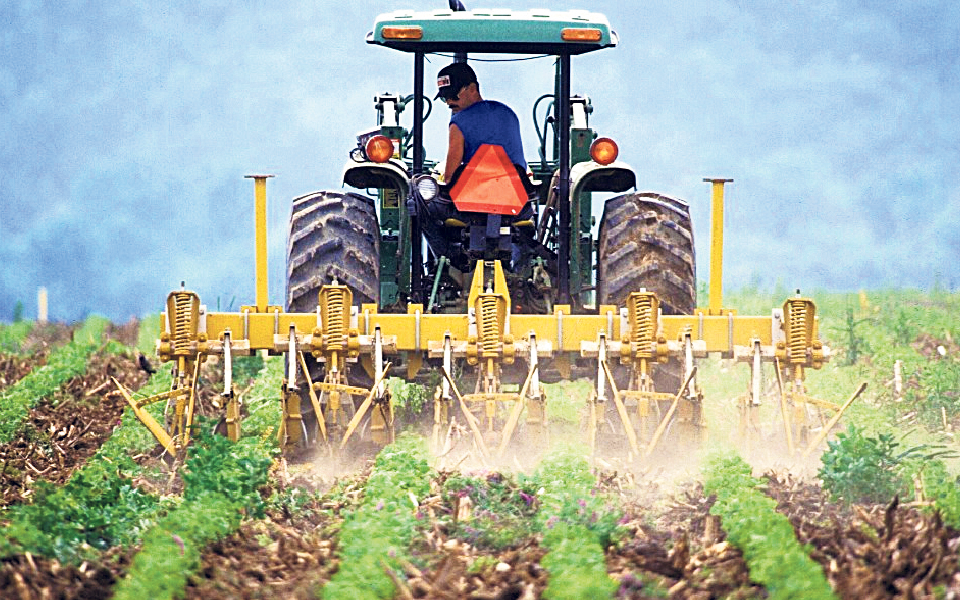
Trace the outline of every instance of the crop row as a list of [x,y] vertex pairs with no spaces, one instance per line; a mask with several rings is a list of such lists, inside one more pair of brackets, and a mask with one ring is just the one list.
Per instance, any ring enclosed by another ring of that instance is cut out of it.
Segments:
[[[0,533],[0,556],[27,553],[52,557],[64,562],[79,562],[111,547],[143,544],[127,576],[117,588],[118,597],[143,597],[168,597],[181,591],[187,574],[197,565],[201,549],[209,542],[237,528],[242,514],[257,514],[262,508],[258,489],[266,482],[273,446],[267,441],[267,432],[248,426],[247,437],[238,444],[200,432],[181,474],[186,488],[183,497],[153,496],[132,482],[142,469],[130,456],[150,450],[157,444],[128,408],[118,427],[90,460],[60,488],[38,481],[33,503],[11,507],[3,516],[6,525]],[[283,361],[274,359],[264,364],[258,383],[260,388],[278,390]],[[170,371],[160,370],[139,392],[139,396],[152,395],[170,388]],[[98,334],[85,335],[83,328],[73,344],[58,351],[57,355],[87,339],[98,339]],[[264,413],[258,402],[267,402],[267,393],[255,397],[252,409]],[[149,408],[158,419],[164,408],[160,402]],[[275,405],[275,390],[268,400]],[[49,384],[50,394],[57,388]],[[176,551],[168,552],[172,543]]]
[[45,365],[34,369],[15,384],[0,393],[0,443],[9,442],[15,435],[27,413],[38,401],[53,394],[67,381],[85,372],[89,358],[100,346],[108,322],[104,317],[90,316],[74,334],[74,340],[52,352]]
[[[237,444],[212,433],[204,422],[200,425],[189,451],[189,457],[180,473],[185,487],[180,504],[163,515],[144,535],[141,549],[136,555],[127,574],[118,584],[114,597],[118,599],[169,598],[180,597],[189,576],[199,567],[202,550],[209,544],[235,531],[245,516],[262,517],[265,505],[260,492],[267,483],[269,470],[276,447],[268,435],[270,430],[256,426],[256,421],[248,424],[245,436]],[[265,361],[253,389],[279,389],[283,361],[275,358]],[[246,404],[254,412],[259,412],[268,401],[268,395],[251,395]]]
[[713,459],[706,469],[704,487],[706,493],[717,495],[711,513],[720,516],[729,541],[741,550],[749,567],[751,579],[766,586],[770,598],[777,600],[796,599],[814,600],[835,598],[820,566],[809,557],[808,550],[797,542],[794,530],[788,519],[776,511],[776,502],[761,491],[762,481],[751,476],[751,467],[739,457]]
[[0,324],[0,352],[15,353],[19,351],[21,344],[34,327],[34,321],[20,321],[8,324]]
[[362,504],[345,522],[341,530],[339,548],[340,568],[328,584],[322,589],[322,597],[328,600],[384,600],[395,597],[395,585],[387,570],[394,573],[402,571],[402,562],[409,559],[409,549],[418,525],[416,510],[419,501],[429,493],[432,472],[427,461],[424,440],[412,437],[401,437],[398,441],[382,450],[377,456],[373,471],[368,479]]
[[536,520],[543,537],[543,546],[548,550],[541,563],[550,576],[543,596],[548,599],[567,600],[610,597],[617,588],[617,582],[607,575],[603,549],[609,546],[617,529],[620,514],[606,503],[602,495],[597,493],[595,476],[591,472],[584,453],[570,449],[557,452],[547,457],[534,474],[534,481],[540,485],[537,495],[540,505]]

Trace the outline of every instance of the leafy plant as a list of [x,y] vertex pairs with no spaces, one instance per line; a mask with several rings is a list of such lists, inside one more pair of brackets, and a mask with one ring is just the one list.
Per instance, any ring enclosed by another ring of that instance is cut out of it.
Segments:
[[948,471],[944,462],[940,460],[933,460],[925,463],[922,473],[922,479],[926,496],[933,501],[935,509],[939,511],[945,523],[956,529],[960,529],[960,477],[953,477]]
[[387,386],[392,399],[394,409],[399,417],[414,417],[421,413],[428,400],[427,386],[421,384],[416,382],[408,382],[399,378],[392,377],[387,380]]
[[188,501],[199,500],[205,495],[216,494],[224,496],[234,503],[244,504],[253,509],[258,516],[262,516],[264,504],[258,492],[267,482],[271,459],[268,453],[259,449],[249,440],[242,440],[238,443],[231,442],[228,438],[210,433],[212,429],[208,421],[201,420],[195,431],[188,458],[180,474],[184,484],[184,499]]
[[213,494],[199,499],[186,502],[160,520],[144,537],[142,548],[135,557],[125,577],[117,584],[113,598],[117,600],[170,599],[182,596],[188,577],[200,564],[201,552],[206,545],[235,531],[240,526],[241,516],[237,504],[230,501],[226,496]]
[[33,321],[15,321],[11,324],[4,324],[0,325],[0,352],[18,353],[23,341],[32,330],[34,325]]
[[135,557],[127,576],[118,584],[114,598],[120,599],[167,599],[181,596],[188,577],[199,566],[202,549],[208,544],[236,530],[244,514],[262,517],[265,505],[259,490],[267,483],[270,464],[269,450],[253,440],[242,440],[238,443],[230,442],[227,438],[208,433],[210,428],[201,422],[189,450],[190,454],[181,473],[185,486],[182,504],[158,521],[144,537],[142,548]]
[[846,317],[841,331],[845,342],[844,346],[846,351],[845,365],[853,365],[857,363],[861,355],[869,351],[869,345],[865,338],[857,329],[860,325],[871,322],[871,318],[865,318],[857,319],[852,308],[848,307],[846,311]]
[[828,449],[821,457],[822,466],[818,473],[824,488],[834,500],[841,500],[847,503],[860,502],[887,503],[896,495],[908,495],[912,488],[911,472],[916,470],[916,465],[909,463],[911,459],[919,458],[925,450],[930,450],[928,446],[917,446],[903,450],[892,434],[881,433],[874,437],[866,435],[862,429],[850,423],[846,432],[839,433],[836,440],[828,443]]
[[788,519],[776,511],[776,502],[761,492],[762,481],[752,477],[750,466],[738,456],[709,460],[705,475],[704,488],[706,493],[717,496],[710,513],[720,516],[729,541],[741,550],[749,568],[751,579],[765,586],[771,599],[780,600],[795,599],[814,600],[835,598],[820,566],[809,557],[809,549],[801,546]]
[[11,441],[19,428],[29,409],[42,399],[52,395],[65,383],[74,377],[84,373],[90,356],[97,350],[108,322],[101,317],[92,316],[75,333],[73,341],[51,353],[46,364],[33,370],[15,384],[0,393],[0,443]]
[[396,572],[401,569],[400,559],[410,556],[408,548],[419,525],[420,515],[414,503],[429,494],[431,475],[423,439],[403,436],[398,441],[384,448],[377,456],[373,471],[368,479],[363,502],[357,511],[348,518],[342,528],[339,554],[341,567],[321,592],[324,599],[372,600],[393,598],[396,592],[394,583],[385,572],[386,567]]
[[453,476],[444,481],[443,494],[448,501],[456,497],[469,499],[475,508],[469,520],[457,521],[450,534],[481,548],[501,549],[516,545],[534,533],[533,517],[536,513],[537,506],[535,502],[536,488],[520,485],[511,477],[498,473],[491,473],[484,476]]
[[610,597],[617,588],[617,584],[606,572],[603,549],[612,542],[620,514],[595,492],[596,481],[585,458],[586,452],[584,448],[568,448],[553,453],[544,460],[533,476],[533,484],[540,486],[537,496],[540,506],[536,519],[538,527],[543,534],[543,544],[548,550],[541,563],[549,574],[548,584],[544,591],[544,598],[561,600],[588,599]]
[[76,474],[64,485],[58,488],[45,482],[37,482],[34,503],[11,507],[7,515],[10,521],[0,537],[0,555],[5,556],[25,552],[56,558],[62,562],[79,562],[95,553],[112,547],[136,542],[155,516],[164,506],[157,498],[147,495],[133,485],[131,474],[137,470],[130,457],[116,457],[112,461],[94,460]]

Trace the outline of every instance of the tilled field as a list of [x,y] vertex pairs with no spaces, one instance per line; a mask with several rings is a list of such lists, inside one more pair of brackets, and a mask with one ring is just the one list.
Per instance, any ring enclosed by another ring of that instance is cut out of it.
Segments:
[[[495,471],[454,469],[430,472],[429,493],[411,496],[407,510],[416,516],[408,555],[372,566],[390,579],[396,598],[532,599],[544,597],[550,581],[545,533],[557,523],[556,517],[541,521],[548,500],[523,477]],[[331,475],[330,459],[317,459],[317,465],[274,461],[268,485],[260,488],[264,509],[261,515],[249,514],[233,532],[204,546],[182,592],[186,598],[316,598],[344,566],[343,528],[356,514],[370,509],[367,490],[376,471],[372,458],[350,462],[350,472]],[[960,598],[960,531],[945,525],[938,514],[919,504],[846,505],[830,501],[816,482],[781,471],[766,473],[761,490],[791,524],[797,542],[806,545],[838,599]],[[617,598],[740,599],[769,597],[771,591],[752,576],[756,567],[729,538],[722,519],[711,513],[715,501],[697,480],[670,482],[664,475],[596,471],[590,493],[613,507],[619,520],[613,542],[603,550],[602,560]],[[110,378],[135,391],[148,381],[134,354],[98,351],[89,360],[86,373],[67,382],[56,393],[33,406],[13,441],[0,445],[2,506],[31,503],[37,480],[61,486],[89,460],[121,424],[125,403]],[[63,562],[27,552],[13,553],[0,561],[0,593],[4,598],[109,598],[130,571],[139,547],[131,544],[87,554],[85,560]],[[153,496],[183,493],[184,483],[155,452],[142,452],[134,457],[151,474],[133,480],[134,486]],[[35,337],[36,352],[4,357],[2,377],[11,384],[45,361],[49,349],[70,339]],[[136,329],[130,324],[109,334],[132,345]],[[178,534],[172,533],[172,555],[188,551]],[[470,481],[470,493],[456,492],[455,480]],[[200,396],[210,398],[216,393],[207,382]],[[216,379],[216,364],[205,367],[210,379]]]

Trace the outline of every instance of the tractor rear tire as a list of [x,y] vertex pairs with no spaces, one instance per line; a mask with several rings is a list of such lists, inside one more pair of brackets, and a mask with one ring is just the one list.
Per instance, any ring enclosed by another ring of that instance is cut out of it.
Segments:
[[[643,289],[656,293],[663,314],[692,314],[696,306],[695,250],[689,207],[684,201],[651,192],[636,192],[615,197],[606,201],[599,228],[597,291],[598,304],[625,306],[630,293]],[[674,358],[665,363],[656,365],[653,374],[654,387],[659,392],[676,393],[683,382],[683,365]],[[624,389],[629,379],[627,370],[614,362],[610,365],[619,389]]]
[[[294,198],[290,219],[287,258],[286,311],[315,313],[321,287],[335,281],[349,288],[353,294],[353,305],[379,303],[379,226],[374,199],[354,193],[321,191]],[[348,366],[347,377],[350,384],[360,387],[370,387],[373,383],[359,362]],[[302,412],[307,432],[317,431],[316,416],[307,395],[303,394]],[[304,355],[313,382],[323,381],[324,367],[309,354]],[[311,445],[315,440],[305,440],[306,445]],[[345,406],[349,413],[353,407]]]
[[663,314],[692,314],[696,306],[696,282],[694,240],[688,204],[680,200],[649,192],[640,192],[617,196],[606,201],[599,228],[598,273],[598,304],[625,305],[629,293],[644,288],[657,294]]
[[287,312],[313,312],[316,308],[320,288],[336,279],[340,284],[348,286],[353,293],[353,304],[376,303],[379,299],[379,226],[373,199],[358,194],[323,191],[302,196],[293,200],[287,254]]

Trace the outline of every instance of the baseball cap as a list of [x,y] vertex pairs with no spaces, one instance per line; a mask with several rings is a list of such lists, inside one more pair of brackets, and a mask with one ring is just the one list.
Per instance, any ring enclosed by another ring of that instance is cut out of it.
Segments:
[[465,86],[478,81],[475,73],[471,67],[466,63],[452,63],[439,71],[437,78],[438,92],[434,99],[441,98],[455,98],[461,89]]

